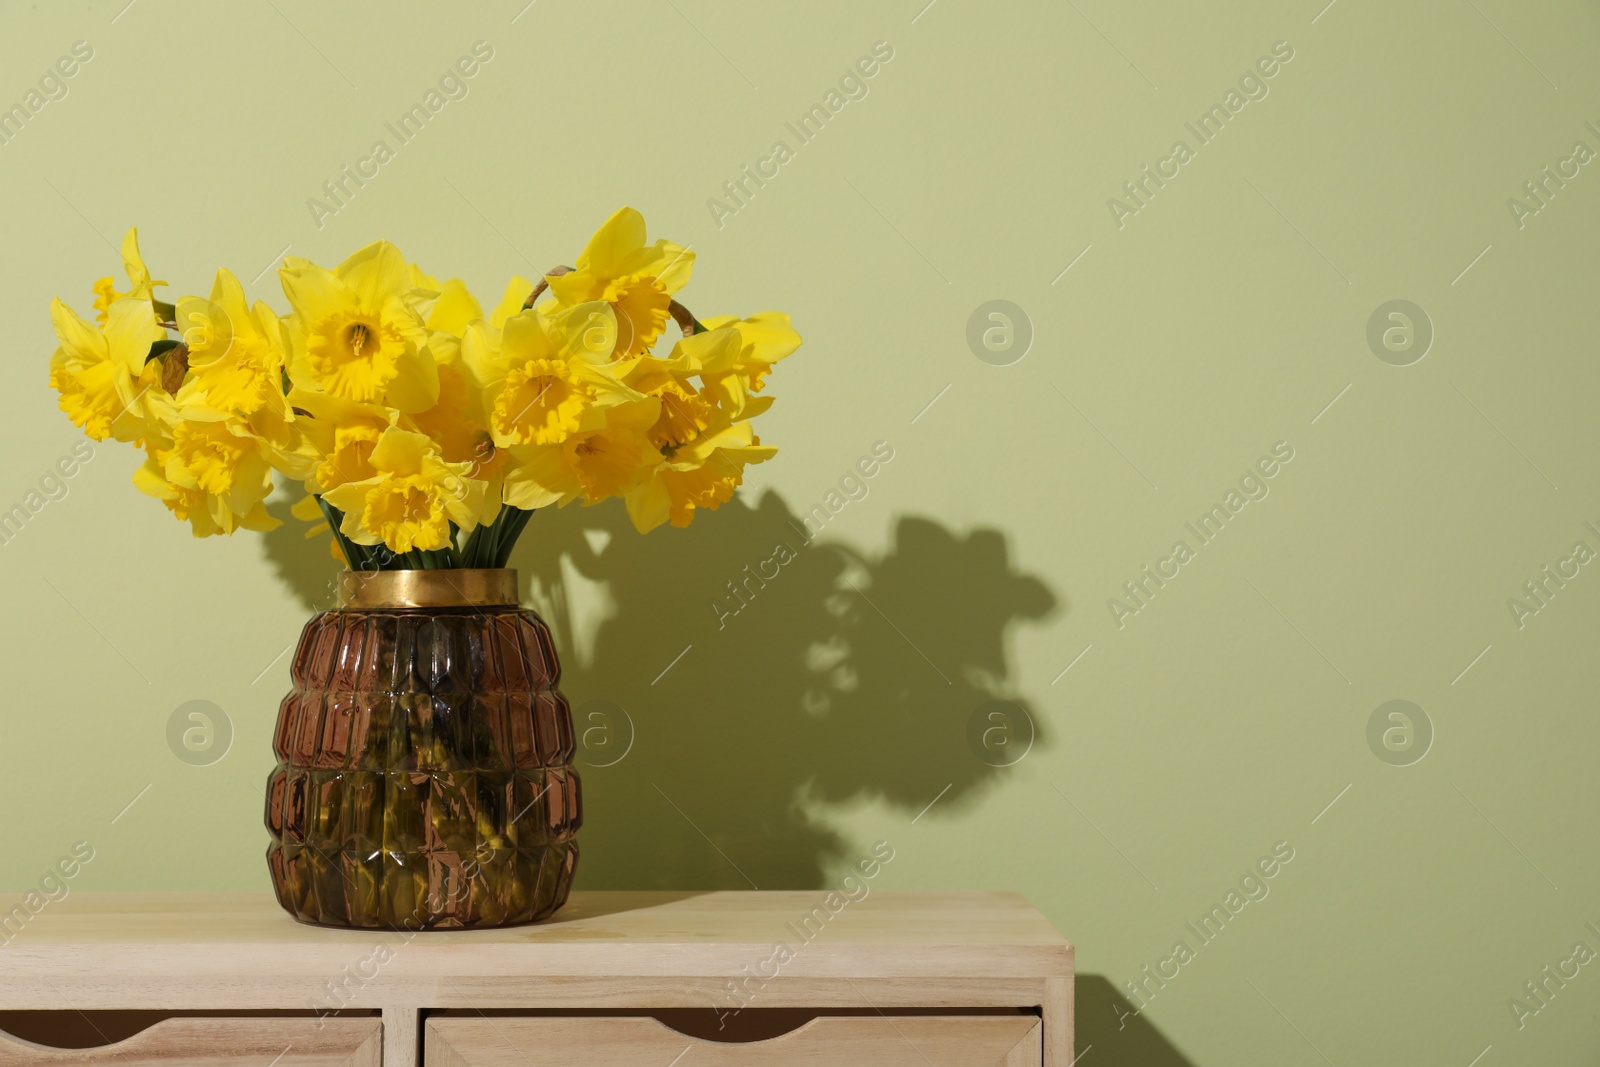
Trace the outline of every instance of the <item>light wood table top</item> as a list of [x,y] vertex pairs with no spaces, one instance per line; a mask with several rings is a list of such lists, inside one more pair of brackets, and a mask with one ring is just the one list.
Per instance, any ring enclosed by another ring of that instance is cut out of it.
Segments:
[[1018,893],[874,891],[855,901],[823,889],[806,891],[576,892],[558,915],[540,924],[495,929],[422,932],[334,929],[293,921],[267,893],[77,893],[43,908],[5,948],[5,978],[15,980],[85,964],[107,968],[126,976],[172,972],[286,974],[345,964],[358,947],[402,940],[407,948],[385,969],[392,974],[479,974],[597,976],[610,974],[707,975],[731,973],[781,943],[804,948],[785,972],[794,976],[921,975],[934,952],[948,971],[953,949],[961,949],[968,975],[1014,978],[1072,974],[1072,945]]

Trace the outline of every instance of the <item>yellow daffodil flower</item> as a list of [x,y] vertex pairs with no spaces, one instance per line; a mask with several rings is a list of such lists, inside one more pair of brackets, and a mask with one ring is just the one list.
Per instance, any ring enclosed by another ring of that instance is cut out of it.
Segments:
[[265,499],[272,489],[272,471],[265,442],[253,436],[236,420],[197,421],[180,419],[172,426],[171,446],[163,448],[151,446],[146,463],[134,475],[134,484],[143,492],[163,501],[178,518],[189,521],[196,537],[233,533],[236,529],[269,530],[279,525],[265,510]]
[[403,412],[423,411],[437,402],[439,387],[434,359],[428,348],[423,319],[411,302],[415,290],[410,266],[392,244],[381,240],[358,251],[332,272],[295,257],[279,272],[285,292],[294,310],[288,322],[292,348],[288,372],[296,385],[318,389],[344,400],[368,404],[381,403]]
[[715,401],[699,390],[689,378],[677,375],[666,369],[667,362],[647,358],[636,366],[636,374],[630,376],[628,383],[646,395],[657,397],[661,402],[660,412],[656,423],[647,430],[647,436],[656,449],[665,454],[697,439],[711,423],[715,416]]
[[293,415],[284,392],[282,377],[286,356],[284,324],[264,301],[252,307],[247,303],[242,286],[231,272],[219,269],[209,299],[186,296],[177,302],[175,323],[187,348],[188,377],[175,395],[178,408],[190,417],[203,417],[202,411],[243,418],[253,432],[282,448],[290,444]]
[[648,440],[647,431],[658,420],[658,404],[644,397],[638,402],[624,404],[610,409],[607,428],[583,434],[565,444],[562,450],[577,479],[586,504],[595,504],[614,496],[622,496],[639,484],[660,462],[660,451]]
[[745,465],[769,460],[776,452],[775,448],[762,446],[746,421],[703,436],[693,443],[676,450],[671,458],[660,463],[643,483],[626,494],[626,505],[630,517],[639,533],[648,532],[668,520],[675,527],[689,526],[696,509],[714,510],[731,498],[735,489],[742,483]]
[[[699,332],[679,340],[666,360],[645,356],[629,362],[624,381],[631,387],[662,400],[662,408],[657,424],[650,429],[651,440],[666,454],[697,439],[716,423],[727,424],[747,416],[746,411],[752,404],[735,369],[740,350],[740,335],[729,328]],[[696,387],[691,379],[700,377],[703,388]],[[764,400],[753,405],[758,408],[771,402]]]
[[[649,243],[643,216],[624,206],[599,227],[567,273],[545,278],[551,299],[527,309],[534,282],[515,276],[487,310],[461,279],[429,275],[384,240],[368,245],[330,271],[299,257],[286,257],[279,274],[291,311],[281,318],[264,302],[251,303],[233,273],[218,270],[208,295],[161,302],[132,229],[120,246],[128,290],[109,277],[94,284],[97,326],[56,300],[50,312],[58,340],[49,375],[63,411],[92,438],[134,441],[147,455],[133,481],[203,536],[276,526],[264,505],[278,473],[302,485],[307,495],[290,510],[317,534],[338,521],[333,553],[351,566],[502,566],[531,509],[622,497],[637,529],[684,525],[733,498],[747,467],[776,453],[757,438],[750,422],[773,403],[763,390],[771,368],[801,344],[786,314],[692,319],[672,298],[689,280],[695,258],[688,248],[665,240]],[[653,352],[673,316],[689,332],[662,357]]]
[[589,301],[604,300],[613,307],[619,328],[613,352],[619,357],[647,353],[666,328],[672,296],[688,283],[695,255],[687,248],[662,239],[646,246],[646,226],[642,214],[630,207],[621,208],[599,228],[576,261],[574,272],[547,278],[551,292],[561,306],[570,308]]
[[627,492],[659,461],[659,453],[645,434],[659,417],[661,402],[625,385],[617,376],[624,366],[611,362],[617,321],[610,307],[597,300],[548,315],[537,308],[509,316],[497,342],[492,330],[481,323],[468,331],[462,345],[462,361],[482,389],[490,438],[499,454],[503,501],[524,511],[582,497],[591,503]]
[[426,434],[436,442],[445,461],[469,463],[473,469],[470,477],[492,482],[501,462],[490,435],[481,390],[470,380],[461,358],[462,339],[472,325],[484,320],[481,306],[458,278],[444,282],[426,320],[430,347],[436,359],[440,384],[438,401],[427,410],[405,416],[399,421],[407,428]]
[[264,503],[258,504],[246,514],[239,515],[227,510],[220,498],[209,496],[202,491],[176,486],[164,478],[158,460],[150,459],[134,473],[133,483],[142,492],[161,500],[178,519],[189,522],[195,538],[221,534],[230,535],[241,528],[264,532],[276,528],[280,523],[267,512]]
[[733,316],[712,316],[701,321],[711,331],[730,327],[739,334],[741,347],[734,364],[736,370],[745,380],[750,391],[757,392],[762,389],[766,375],[774,364],[791,354],[801,345],[802,339],[791,323],[790,316],[782,312],[766,311],[743,319]]
[[[116,292],[114,278],[109,276],[99,279],[93,286],[97,324],[107,326],[110,306],[117,300],[130,297],[154,303],[154,287],[168,285],[166,281],[154,280],[143,261],[138,243],[137,228],[130,228],[123,238],[121,252],[125,272],[131,286],[127,293]],[[161,327],[157,324],[151,338],[152,342],[165,337]]]
[[658,400],[641,396],[637,400],[607,408],[607,423],[602,428],[576,433],[555,445],[510,448],[503,490],[505,503],[526,511],[554,504],[566,504],[581,497],[587,505],[624,494],[641,483],[662,460],[646,433],[659,414]]
[[605,407],[638,398],[608,369],[617,324],[610,307],[596,301],[550,315],[535,308],[509,317],[498,335],[484,323],[469,327],[462,347],[462,364],[469,378],[482,390],[489,432],[495,447],[559,444],[575,433],[600,429],[606,423]]
[[484,323],[470,328],[463,342],[463,362],[471,379],[481,385],[490,438],[502,461],[494,473],[503,476],[503,502],[525,510],[583,497],[591,503],[626,491],[660,460],[644,433],[659,418],[660,402],[627,386],[617,375],[626,365],[611,363],[616,327],[615,314],[605,302],[590,302],[549,315],[536,308],[507,317],[498,339]]
[[51,303],[51,319],[60,344],[51,359],[50,384],[60,393],[59,408],[92,439],[135,441],[151,435],[158,420],[157,412],[166,396],[158,384],[160,365],[147,370],[151,333],[156,327],[155,313],[149,300],[125,297],[110,304],[104,330],[86,322],[58,298]]
[[351,402],[325,393],[297,388],[288,393],[287,403],[300,414],[295,423],[300,439],[302,454],[311,467],[304,477],[308,491],[320,495],[339,485],[369,480],[379,474],[371,462],[371,454],[384,432],[394,424],[398,414],[381,406]]
[[382,545],[402,554],[413,549],[434,550],[451,546],[452,522],[466,532],[482,521],[493,521],[499,503],[485,500],[485,483],[468,477],[468,465],[445,463],[427,436],[392,427],[384,432],[368,458],[376,474],[369,479],[345,483],[326,492],[325,500],[344,513],[340,531],[355,544]]
[[270,471],[260,439],[225,421],[203,421],[181,420],[173,427],[173,445],[160,454],[168,481],[183,488],[199,490],[209,495],[224,498],[230,510],[237,514],[246,514],[271,491]]

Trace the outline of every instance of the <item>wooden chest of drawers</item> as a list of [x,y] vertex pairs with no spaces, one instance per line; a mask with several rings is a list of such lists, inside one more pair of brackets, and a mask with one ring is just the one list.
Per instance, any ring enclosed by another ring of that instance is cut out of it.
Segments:
[[341,1064],[357,1067],[528,1067],[532,1066],[873,1064],[894,1067],[1072,1064],[1072,947],[1018,895],[983,893],[871,893],[858,900],[816,892],[580,893],[549,923],[501,930],[423,933],[321,929],[293,923],[265,894],[78,894],[44,908],[16,930],[0,927],[0,1066],[306,1067]]

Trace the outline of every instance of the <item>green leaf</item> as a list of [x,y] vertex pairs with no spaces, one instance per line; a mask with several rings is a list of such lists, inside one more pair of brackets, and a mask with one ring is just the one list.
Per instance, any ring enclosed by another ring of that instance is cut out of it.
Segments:
[[154,359],[162,358],[174,349],[184,343],[179,340],[165,339],[153,343],[146,359],[146,363]]

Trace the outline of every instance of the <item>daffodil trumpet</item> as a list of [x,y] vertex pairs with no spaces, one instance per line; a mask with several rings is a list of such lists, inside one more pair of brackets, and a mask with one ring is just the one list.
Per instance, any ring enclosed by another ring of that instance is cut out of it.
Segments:
[[[695,256],[687,246],[647,238],[643,216],[624,206],[601,225],[571,266],[555,267],[536,281],[515,277],[488,311],[460,279],[430,276],[382,239],[360,249],[333,269],[288,256],[277,274],[290,309],[282,315],[263,301],[250,302],[234,274],[219,269],[208,294],[161,300],[132,229],[121,244],[124,284],[109,275],[94,283],[92,323],[57,298],[50,311],[59,343],[49,367],[61,410],[91,438],[128,441],[146,454],[134,484],[189,524],[196,537],[276,528],[268,497],[298,485],[292,516],[311,524],[306,536],[330,533],[332,553],[353,570],[503,568],[535,509],[622,498],[637,530],[689,525],[698,510],[715,510],[742,485],[744,468],[776,453],[756,436],[751,422],[773,403],[762,391],[772,367],[799,347],[800,338],[783,312],[698,319],[676,297],[691,277]],[[665,354],[657,351],[670,321],[682,334]]]
[[[705,328],[684,305],[673,298],[668,305],[668,312],[685,336]],[[575,268],[564,265],[558,265],[545,273],[522,305],[524,309],[533,308],[538,298],[549,288],[549,279],[572,273]]]

